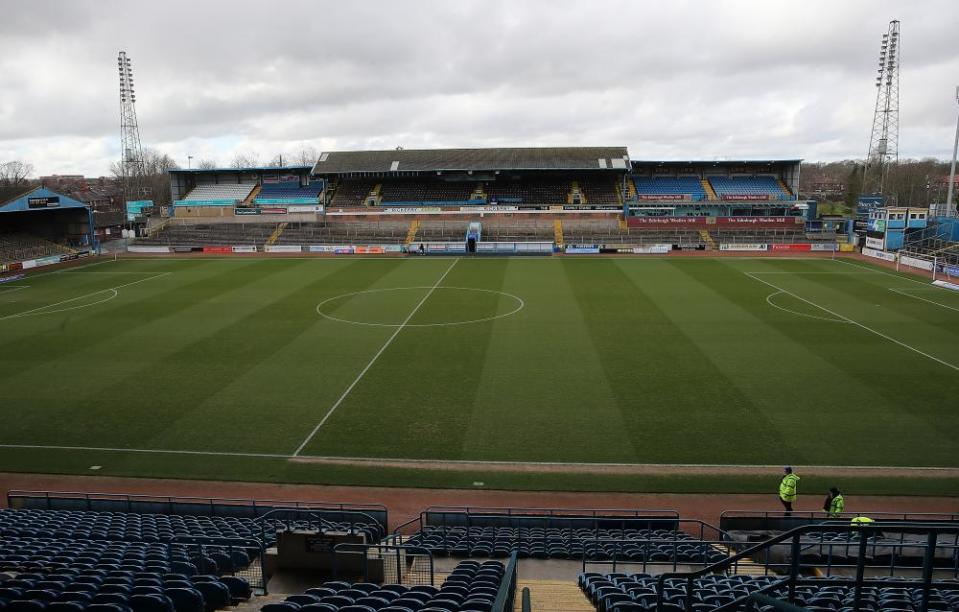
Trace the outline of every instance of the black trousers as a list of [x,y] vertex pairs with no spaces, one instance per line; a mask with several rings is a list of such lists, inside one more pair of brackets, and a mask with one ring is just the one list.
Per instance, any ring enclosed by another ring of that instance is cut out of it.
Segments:
[[787,501],[781,498],[780,499],[780,500],[784,507],[787,512],[792,512],[793,510],[791,501]]

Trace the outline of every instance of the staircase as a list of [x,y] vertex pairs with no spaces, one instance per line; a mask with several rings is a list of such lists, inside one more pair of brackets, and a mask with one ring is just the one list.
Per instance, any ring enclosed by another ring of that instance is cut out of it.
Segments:
[[147,227],[147,236],[151,237],[160,232],[168,225],[169,225],[172,218],[168,217],[161,222],[151,227]]
[[707,245],[707,250],[717,250],[717,245],[715,241],[709,232],[702,228],[699,232],[700,236]]
[[[739,575],[754,576],[764,576],[770,574],[764,566],[749,559],[742,559],[736,565],[736,569],[735,573]],[[711,544],[712,547],[728,557],[734,556],[737,552],[722,544]]]
[[627,177],[626,183],[627,187],[627,194],[629,198],[634,198],[638,195],[636,189],[635,184],[631,177]]
[[470,197],[471,200],[482,200],[486,201],[487,198],[483,183],[479,183],[473,190]]
[[287,222],[282,222],[277,227],[269,237],[264,244],[265,246],[269,246],[274,244],[286,228],[288,224]]
[[[531,610],[573,612],[596,612],[596,609],[573,580],[564,581],[524,580],[520,579],[517,584],[517,593],[521,592],[524,587],[530,589]],[[522,598],[517,595],[514,606],[515,611],[521,610]]]
[[256,185],[253,189],[247,198],[243,200],[242,204],[247,205],[252,205],[255,201],[255,199],[261,191],[262,189],[260,185]]
[[406,238],[404,243],[407,247],[413,242],[420,226],[420,220],[413,220],[410,224]]
[[562,221],[557,218],[554,222],[554,240],[555,244],[559,247],[564,247],[564,234],[563,230]]
[[626,220],[625,216],[620,216],[618,219],[618,224],[620,231],[625,232],[628,230],[628,224]]
[[578,181],[571,181],[571,189],[567,196],[567,204],[572,205],[574,204],[574,200],[577,195],[579,198],[580,204],[586,204],[587,200],[585,194],[581,190]]
[[710,183],[707,179],[701,179],[701,184],[707,195],[707,200],[717,200],[719,199],[715,191]]
[[793,194],[792,192],[786,184],[780,177],[778,181],[779,186],[783,191],[786,195],[791,197]]

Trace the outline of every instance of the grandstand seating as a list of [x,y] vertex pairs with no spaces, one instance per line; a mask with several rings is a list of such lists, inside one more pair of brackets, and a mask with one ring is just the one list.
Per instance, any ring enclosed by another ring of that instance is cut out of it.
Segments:
[[323,182],[314,182],[307,186],[302,186],[298,183],[294,182],[285,182],[283,183],[264,183],[255,198],[256,201],[265,200],[310,199],[317,200],[323,189]]
[[[613,573],[609,574],[582,573],[577,580],[583,592],[599,612],[651,612],[656,609],[657,595],[657,578],[646,574]],[[778,576],[739,576],[712,575],[693,579],[693,611],[707,612],[768,586],[777,580]],[[921,592],[919,579],[915,588],[891,587],[882,586],[882,579],[868,580],[863,592],[863,601],[860,609],[876,612],[881,610],[906,612],[921,609]],[[820,584],[796,586],[797,604],[818,612],[852,610],[854,594],[852,587],[823,578]],[[941,581],[932,591],[928,610],[959,610],[959,581]],[[663,595],[663,609],[672,612],[680,612],[686,609],[687,581],[680,579],[666,579]],[[767,595],[786,597],[785,587],[774,587]]]
[[303,245],[316,244],[344,245],[363,244],[404,244],[408,233],[410,222],[398,221],[356,222],[325,222],[289,223],[277,240],[275,244],[299,244]]
[[0,233],[0,263],[15,262],[72,252],[67,247],[32,235],[17,232],[15,233]]
[[262,245],[276,229],[277,223],[220,223],[218,224],[169,224],[150,236],[136,239],[136,243],[143,245],[164,245],[173,247],[233,245]]
[[437,180],[403,179],[396,179],[382,182],[381,196],[383,204],[388,205],[392,203],[445,202],[463,202],[468,201],[473,190],[475,183]]
[[690,201],[699,201],[707,199],[706,191],[698,177],[646,177],[634,176],[633,179],[637,194],[642,200],[642,196],[687,196]]
[[165,571],[136,571],[128,565],[121,567],[114,565],[99,567],[81,565],[62,567],[29,567],[8,580],[0,580],[0,610],[18,611],[79,612],[86,610],[102,612],[209,612],[238,604],[252,597],[250,586],[244,579],[232,576],[220,578],[212,575],[188,575],[184,573]]
[[772,176],[741,176],[725,177],[713,176],[708,178],[709,182],[719,197],[728,196],[768,196],[771,200],[786,199],[790,197],[782,188],[778,180]]
[[225,183],[223,184],[206,184],[197,186],[189,192],[183,200],[187,202],[194,201],[231,201],[236,202],[241,201],[247,198],[256,186],[256,183]]
[[231,517],[221,517],[59,510],[25,509],[21,510],[0,510],[0,536],[12,535],[34,537],[85,539],[89,538],[133,542],[170,542],[180,537],[205,537],[238,538],[262,537],[262,528],[251,519]]
[[567,178],[521,178],[501,177],[496,180],[488,182],[485,189],[487,194],[488,200],[503,205],[518,204],[567,205],[567,197],[571,189],[571,181]]
[[341,179],[337,184],[335,189],[333,198],[331,202],[331,206],[340,207],[363,206],[372,189],[377,185],[375,181],[367,179]]
[[439,588],[429,585],[419,585],[411,586],[400,584],[349,583],[340,581],[327,582],[304,593],[290,596],[284,601],[263,606],[260,612],[367,612],[371,611],[388,612],[489,612],[494,602],[504,577],[505,569],[502,563],[495,561],[480,562],[469,560],[458,563]]
[[621,201],[617,195],[620,187],[616,179],[612,179],[608,177],[601,178],[590,176],[579,177],[578,183],[587,200],[587,205],[592,206],[617,206],[621,205]]
[[675,563],[711,563],[727,558],[724,553],[682,531],[662,529],[627,529],[532,527],[479,527],[426,526],[407,541],[409,545],[423,547],[437,554],[463,557],[472,556],[507,557],[515,548],[520,558],[601,560],[615,557],[625,561]]

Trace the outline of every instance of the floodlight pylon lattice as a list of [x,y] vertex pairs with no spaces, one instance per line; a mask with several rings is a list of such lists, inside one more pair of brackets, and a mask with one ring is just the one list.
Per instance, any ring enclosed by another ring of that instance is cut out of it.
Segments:
[[898,164],[899,125],[900,25],[898,20],[889,21],[888,31],[882,36],[875,87],[877,91],[869,147],[864,172],[862,189],[864,194],[883,195],[890,167]]
[[145,173],[145,167],[143,153],[141,145],[135,105],[136,100],[132,65],[130,59],[125,51],[120,51],[117,60],[120,88],[121,150],[120,172],[124,196],[127,201],[140,199],[143,195],[143,177]]

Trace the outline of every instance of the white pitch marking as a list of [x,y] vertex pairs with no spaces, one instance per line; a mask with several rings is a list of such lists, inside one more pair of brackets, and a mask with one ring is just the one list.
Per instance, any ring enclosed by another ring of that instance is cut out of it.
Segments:
[[[895,288],[889,288],[890,291],[909,297],[926,302],[951,310],[959,312],[959,308],[951,306],[932,300],[907,293],[906,291]],[[933,289],[940,289],[938,287],[931,286],[926,288]]]
[[907,349],[939,363],[956,371],[959,371],[959,366],[957,366],[925,352],[910,345],[880,332],[854,320],[831,310],[766,281],[747,272],[745,274],[757,281],[809,304],[845,321]]
[[[740,468],[781,469],[780,464],[728,464],[682,463],[643,464],[615,462],[575,462],[541,461],[478,460],[460,459],[430,459],[375,457],[299,455],[299,458],[373,463],[386,462],[401,462],[415,464],[432,464],[438,461],[455,465],[463,464],[533,466],[614,467],[648,467],[685,468]],[[0,444],[0,448],[23,449],[143,453],[144,454],[162,454],[294,459],[294,455],[275,453],[253,453],[245,452],[126,448],[27,444]],[[822,469],[875,470],[906,470],[951,472],[959,468],[935,466],[823,465],[797,465],[793,467],[811,470]]]
[[292,456],[283,454],[208,451],[177,450],[167,449],[150,449],[128,448],[49,445],[19,444],[0,444],[0,448],[21,449],[60,450],[85,451],[108,452],[128,452],[137,453],[170,454],[201,455],[248,457],[281,458],[288,459]]
[[856,263],[837,259],[832,261],[834,261],[866,270],[873,273],[883,274],[895,278],[919,284],[929,288],[931,284],[926,282],[917,280],[900,274],[894,274],[881,269],[875,269]]
[[[406,327],[442,327],[463,325],[491,321],[507,317],[517,313],[525,307],[525,302],[522,298],[507,292],[480,288],[458,287],[452,287],[446,286],[438,289],[472,291],[504,295],[511,298],[517,302],[518,306],[511,311],[490,317],[460,321],[435,323],[407,324]],[[367,322],[351,320],[332,316],[322,311],[322,306],[332,301],[356,295],[394,291],[431,289],[427,286],[418,286],[416,287],[400,287],[375,289],[352,292],[338,295],[327,299],[319,303],[316,308],[317,313],[328,320],[355,325],[375,327],[386,327],[395,328],[401,324]]]
[[55,312],[60,312],[64,310],[74,309],[75,307],[64,309],[37,313],[37,311],[44,310],[92,296],[112,291],[113,295],[109,298],[86,305],[87,306],[98,304],[117,297],[117,290],[126,287],[167,275],[172,274],[172,272],[165,272],[153,276],[113,287],[100,290],[51,304],[49,304],[18,313],[0,317],[0,321],[27,316],[31,316],[33,313],[42,314],[51,314]]
[[301,452],[340,405],[383,353],[409,322],[453,268],[460,259],[454,258],[452,263],[413,309],[402,323],[392,334],[328,411],[322,419],[293,453],[293,457],[299,456]]
[[781,306],[775,303],[772,299],[774,296],[783,294],[783,291],[777,291],[770,294],[766,297],[766,301],[769,305],[788,313],[795,315],[828,322],[844,324],[848,322],[837,318],[828,318],[795,311]]

